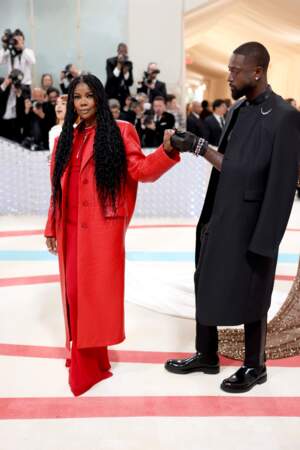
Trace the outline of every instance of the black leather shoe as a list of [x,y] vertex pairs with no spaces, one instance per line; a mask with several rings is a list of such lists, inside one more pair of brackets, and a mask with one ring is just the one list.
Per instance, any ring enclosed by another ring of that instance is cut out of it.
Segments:
[[220,371],[218,355],[205,355],[201,353],[196,353],[195,355],[189,358],[184,359],[180,359],[168,360],[165,364],[165,369],[172,373],[181,374],[186,374],[194,372],[203,372],[207,374],[216,374]]
[[258,368],[255,368],[247,366],[242,366],[240,369],[228,378],[224,379],[220,387],[223,391],[231,393],[241,393],[246,392],[253,388],[257,384],[261,384],[267,381],[267,374],[266,367],[262,366]]

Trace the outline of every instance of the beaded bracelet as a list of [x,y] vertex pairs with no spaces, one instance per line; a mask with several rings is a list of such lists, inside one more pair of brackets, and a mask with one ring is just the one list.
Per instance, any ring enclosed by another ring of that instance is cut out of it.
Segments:
[[207,150],[208,146],[208,141],[203,138],[199,138],[195,149],[194,152],[195,156],[204,156]]

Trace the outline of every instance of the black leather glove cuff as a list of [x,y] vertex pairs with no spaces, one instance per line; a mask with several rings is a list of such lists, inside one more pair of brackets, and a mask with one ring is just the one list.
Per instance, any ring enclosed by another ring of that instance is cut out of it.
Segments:
[[171,137],[171,145],[180,152],[190,152],[198,156],[204,156],[208,146],[208,142],[205,139],[201,138],[190,132],[177,132]]

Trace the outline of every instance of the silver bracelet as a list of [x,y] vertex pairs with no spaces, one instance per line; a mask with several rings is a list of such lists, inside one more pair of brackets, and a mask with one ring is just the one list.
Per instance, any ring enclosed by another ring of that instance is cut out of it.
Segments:
[[208,141],[207,141],[203,138],[199,138],[197,144],[197,145],[194,151],[195,156],[204,156],[207,150],[208,146]]

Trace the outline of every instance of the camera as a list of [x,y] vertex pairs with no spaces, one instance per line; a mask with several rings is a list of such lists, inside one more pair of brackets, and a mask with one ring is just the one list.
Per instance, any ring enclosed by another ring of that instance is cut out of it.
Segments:
[[14,57],[22,53],[22,50],[16,48],[18,42],[15,36],[16,36],[16,32],[21,33],[21,31],[16,29],[13,33],[10,29],[6,29],[2,37],[2,42],[4,50],[9,50],[10,53],[12,57]]
[[43,103],[39,101],[33,100],[32,101],[32,106],[33,108],[42,109],[43,107]]
[[119,64],[120,64],[124,67],[130,68],[132,63],[131,62],[128,57],[127,55],[120,54],[119,56],[118,54],[118,59],[117,59]]
[[41,142],[38,143],[36,142],[34,137],[30,137],[28,136],[22,141],[21,145],[25,148],[31,151],[42,151],[47,150],[44,148],[44,144]]
[[144,74],[143,79],[143,83],[151,84],[154,78],[154,76],[159,74],[160,72],[160,70],[156,69],[158,70],[156,70],[149,72],[145,71]]
[[62,72],[64,74],[64,78],[65,78],[70,82],[72,81],[74,77],[73,76],[70,71],[70,69],[72,65],[73,64],[68,64]]
[[16,88],[20,88],[22,85],[22,81],[24,77],[24,75],[22,71],[18,69],[13,69],[8,76],[9,79],[11,79],[12,83],[15,87]]

